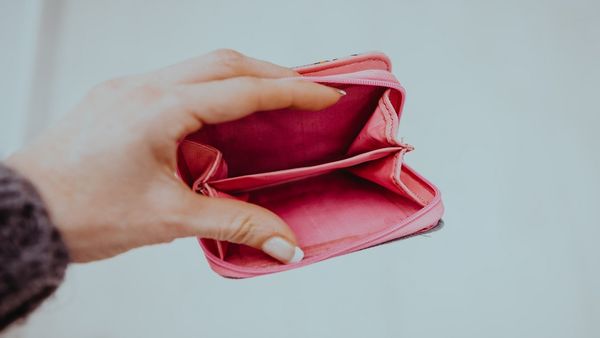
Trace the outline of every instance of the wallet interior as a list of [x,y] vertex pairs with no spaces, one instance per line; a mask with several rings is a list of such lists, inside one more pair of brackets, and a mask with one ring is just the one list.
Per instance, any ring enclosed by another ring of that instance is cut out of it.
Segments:
[[[199,180],[212,196],[235,198],[262,206],[277,214],[292,228],[306,257],[318,255],[341,245],[357,243],[362,239],[396,225],[422,208],[425,202],[415,197],[393,181],[394,167],[399,165],[405,149],[401,144],[376,138],[371,135],[390,133],[391,121],[372,119],[375,113],[381,114],[382,107],[395,115],[402,98],[386,88],[362,85],[334,85],[348,93],[334,105],[321,111],[283,110],[260,112],[239,120],[217,125],[208,125],[199,131],[187,136],[181,145],[180,175],[193,189],[200,189]],[[246,267],[272,266],[279,263],[260,251],[247,246],[203,239],[204,246],[213,254],[227,262]]]

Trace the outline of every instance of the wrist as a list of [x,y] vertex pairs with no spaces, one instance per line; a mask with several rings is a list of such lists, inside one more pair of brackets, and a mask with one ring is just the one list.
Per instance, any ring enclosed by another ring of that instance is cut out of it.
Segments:
[[61,228],[62,221],[60,215],[60,210],[61,198],[57,194],[58,189],[52,188],[53,182],[58,178],[50,172],[40,168],[38,162],[30,160],[27,154],[19,153],[15,153],[4,161],[4,165],[25,181],[31,186],[40,202],[43,206],[49,220],[57,230],[61,233],[63,241],[68,244]]

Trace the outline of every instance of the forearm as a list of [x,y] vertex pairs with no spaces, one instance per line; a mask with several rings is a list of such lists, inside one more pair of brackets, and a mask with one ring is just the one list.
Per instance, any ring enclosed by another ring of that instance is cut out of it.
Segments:
[[63,278],[65,270],[69,260],[67,249],[61,238],[60,234],[52,223],[41,198],[33,186],[25,179],[12,170],[0,163],[0,331],[17,319],[22,318],[33,310],[58,287]]

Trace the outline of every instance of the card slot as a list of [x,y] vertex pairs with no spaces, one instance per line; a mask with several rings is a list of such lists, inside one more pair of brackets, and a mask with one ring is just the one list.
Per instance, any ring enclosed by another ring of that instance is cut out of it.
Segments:
[[346,157],[381,148],[397,146],[397,142],[388,142],[388,137],[385,132],[391,130],[389,118],[380,107],[390,94],[390,90],[380,86],[332,82],[327,84],[344,90],[348,93],[335,104],[317,112],[291,109],[273,110],[250,115],[241,119],[221,124],[207,125],[200,130],[187,136],[184,140],[206,145],[219,150],[228,166],[229,177],[235,177],[318,165],[324,163],[337,161]]
[[[252,120],[245,123],[237,121],[216,126],[206,126],[201,131],[187,136],[178,147],[178,174],[193,190],[198,191],[208,182],[214,182],[225,191],[236,189],[235,184],[250,185],[249,189],[263,185],[262,180],[278,182],[290,175],[290,180],[295,179],[294,174],[301,178],[310,176],[306,171],[317,170],[316,175],[326,172],[329,165],[334,169],[339,168],[334,164],[345,166],[344,161],[355,156],[362,156],[366,153],[383,151],[393,148],[405,148],[409,147],[396,140],[397,131],[395,127],[402,96],[400,92],[390,89],[384,90],[376,86],[342,86],[350,94],[334,106],[319,112],[263,112],[247,118]],[[288,123],[291,116],[304,123]]]
[[256,174],[246,175],[210,181],[205,183],[210,187],[219,191],[236,194],[255,190],[273,186],[324,174],[328,172],[344,168],[349,168],[364,163],[376,160],[398,152],[404,149],[401,147],[388,147],[367,152],[340,160],[317,165]]

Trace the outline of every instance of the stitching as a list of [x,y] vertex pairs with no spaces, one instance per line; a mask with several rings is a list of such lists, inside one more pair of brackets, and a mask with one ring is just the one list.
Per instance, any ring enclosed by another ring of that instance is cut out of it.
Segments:
[[387,106],[383,103],[385,95],[385,92],[384,94],[380,100],[378,105],[380,108],[385,114],[381,114],[384,116],[384,121],[386,122],[385,131],[387,141],[393,144],[395,144],[394,140],[391,135],[391,130],[393,127],[393,117],[391,116],[391,112],[389,111]]
[[427,200],[421,195],[415,191],[411,190],[407,187],[405,188],[409,190],[424,204],[428,204],[425,201]]
[[[409,188],[401,182],[400,175],[400,166],[402,157],[408,149],[404,148],[395,159],[394,162],[392,177],[392,180],[397,187],[398,188],[415,198],[424,205],[427,204],[422,196]],[[384,93],[379,105],[388,115],[392,123],[386,123],[386,135],[388,142],[396,144],[396,138],[391,136],[391,130],[393,127],[393,116],[392,116],[388,106],[384,102],[386,97]],[[385,93],[389,93],[390,89]],[[389,131],[387,127],[389,127]],[[385,114],[384,119],[385,121]]]
[[[389,95],[392,89],[388,89],[384,94],[382,98],[382,103],[385,108],[390,116],[391,124],[390,122],[389,142],[394,144],[398,144],[397,133],[394,133],[394,126],[397,126],[399,123],[398,118],[398,113],[391,103]],[[395,115],[396,119],[393,119]],[[394,121],[398,121],[396,124]]]
[[401,160],[402,156],[406,153],[406,149],[401,150],[395,158],[394,165],[392,175],[392,180],[396,187],[407,193],[412,197],[417,199],[421,204],[426,205],[425,199],[417,193],[413,191],[403,184],[400,179],[400,172],[401,166],[400,168]]
[[386,70],[390,70],[391,65],[384,61],[380,59],[374,58],[369,58],[364,60],[352,63],[350,62],[338,65],[332,66],[318,70],[309,71],[301,74],[304,74],[302,75],[309,74],[310,74],[327,70],[335,69],[348,66],[352,64],[359,64],[368,63],[366,62],[372,61],[384,64],[386,66]]
[[392,174],[392,180],[396,186],[402,190],[404,190],[402,187],[400,182],[399,181],[399,175],[395,175],[398,171],[399,158],[403,155],[404,151],[405,150],[401,150],[395,157],[393,169]]

